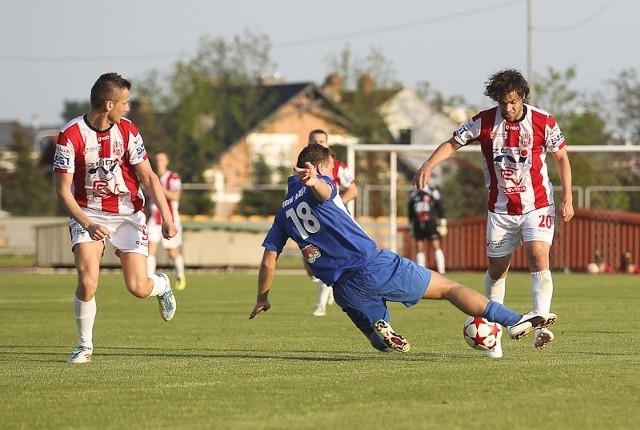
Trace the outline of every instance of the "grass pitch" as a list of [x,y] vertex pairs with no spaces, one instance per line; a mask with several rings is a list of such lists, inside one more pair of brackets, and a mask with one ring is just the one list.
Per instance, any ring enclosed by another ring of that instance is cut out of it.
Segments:
[[[446,302],[424,301],[411,309],[391,303],[392,326],[411,341],[411,353],[377,353],[336,306],[330,307],[325,318],[311,317],[317,292],[305,275],[278,274],[271,295],[272,309],[253,320],[247,320],[255,300],[256,274],[192,274],[187,289],[176,293],[178,304],[176,316],[169,324],[160,319],[155,298],[141,300],[127,294],[120,274],[103,274],[97,297],[98,313],[94,330],[94,361],[85,365],[69,365],[65,361],[76,343],[72,301],[76,275],[0,274],[0,426],[4,429],[53,429],[64,428],[135,429],[167,428],[184,429],[466,429],[473,428],[510,429],[635,429],[640,408],[640,337],[634,314],[640,309],[640,277],[631,275],[585,275],[556,273],[553,309],[558,315],[555,343],[544,353],[532,349],[532,336],[517,342],[503,337],[505,358],[493,361],[467,346],[462,337],[463,315]],[[530,309],[529,274],[510,274],[508,281],[506,304],[522,312]],[[484,274],[454,274],[450,276],[481,291]]]

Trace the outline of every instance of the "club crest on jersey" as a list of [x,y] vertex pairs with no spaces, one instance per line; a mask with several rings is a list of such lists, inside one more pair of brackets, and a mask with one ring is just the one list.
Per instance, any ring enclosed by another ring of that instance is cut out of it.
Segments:
[[119,158],[123,157],[124,151],[124,143],[121,141],[117,141],[117,140],[111,142],[111,152],[112,156]]
[[318,249],[314,246],[310,244],[301,249],[302,254],[304,259],[310,264],[315,262],[321,255],[320,250]]

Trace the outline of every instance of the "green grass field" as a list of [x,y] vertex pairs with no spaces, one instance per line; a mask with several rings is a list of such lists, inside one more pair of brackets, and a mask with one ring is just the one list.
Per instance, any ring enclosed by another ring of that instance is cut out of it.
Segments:
[[[413,346],[408,354],[376,352],[335,305],[324,318],[311,317],[316,289],[305,275],[279,274],[271,295],[272,309],[253,320],[247,320],[255,300],[256,274],[191,274],[187,289],[177,293],[178,307],[175,319],[167,324],[160,319],[155,298],[140,301],[127,293],[118,274],[103,274],[97,298],[98,314],[94,334],[94,359],[87,365],[70,365],[65,362],[76,341],[71,297],[75,287],[75,275],[1,274],[0,279],[0,428],[7,429],[95,428],[100,429],[402,429],[636,429],[640,407],[640,335],[634,319],[640,307],[640,276],[554,274],[556,288],[553,309],[558,315],[555,343],[545,352],[533,351],[531,336],[517,342],[505,338],[505,358],[493,361],[467,346],[461,335],[464,316],[446,302],[425,301],[412,308],[391,304],[394,328],[406,336]],[[507,304],[522,312],[530,308],[529,275],[511,274],[508,283]],[[480,290],[483,274],[450,274],[453,278]]]

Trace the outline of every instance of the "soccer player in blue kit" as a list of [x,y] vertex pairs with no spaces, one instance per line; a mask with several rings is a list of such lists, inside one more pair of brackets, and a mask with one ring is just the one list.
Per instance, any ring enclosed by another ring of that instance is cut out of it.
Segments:
[[482,294],[387,250],[378,250],[377,245],[363,230],[346,209],[331,178],[334,157],[331,150],[321,145],[308,145],[299,154],[294,174],[288,179],[288,191],[270,229],[263,242],[264,252],[259,271],[257,301],[249,317],[251,320],[258,314],[271,308],[268,296],[275,273],[277,259],[289,238],[296,242],[314,275],[334,288],[335,301],[377,350],[407,352],[410,348],[408,341],[392,329],[387,302],[399,302],[411,307],[423,299],[445,299],[468,315],[482,317],[505,326],[512,339],[519,339],[535,329],[549,326],[555,322],[556,314],[529,313],[522,315],[497,302],[491,301]]

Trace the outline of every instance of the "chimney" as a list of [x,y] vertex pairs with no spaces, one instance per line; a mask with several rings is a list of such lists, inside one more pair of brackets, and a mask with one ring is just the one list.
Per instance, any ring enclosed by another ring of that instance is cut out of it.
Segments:
[[362,91],[364,95],[370,95],[374,92],[375,88],[375,82],[373,78],[369,74],[365,74],[360,77],[360,78],[358,82],[358,88]]
[[341,76],[337,72],[333,72],[326,77],[324,82],[322,88],[325,93],[328,97],[339,104],[342,100],[342,96],[343,82]]

